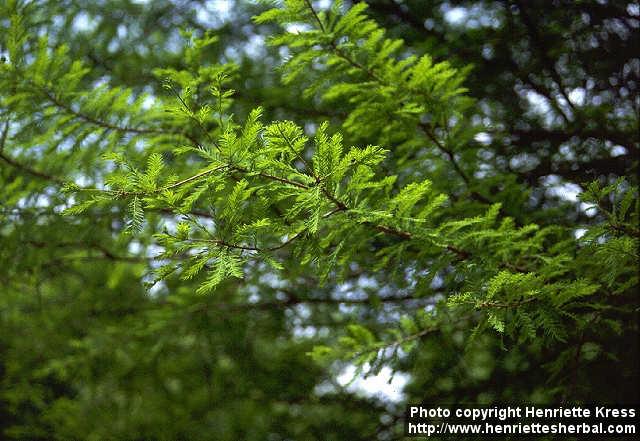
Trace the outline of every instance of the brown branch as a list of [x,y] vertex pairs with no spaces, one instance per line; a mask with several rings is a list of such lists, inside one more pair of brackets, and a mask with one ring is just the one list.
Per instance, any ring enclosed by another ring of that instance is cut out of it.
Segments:
[[319,25],[322,32],[326,34],[326,30],[324,25],[312,5],[310,0],[305,0],[305,2],[310,11]]
[[263,310],[289,308],[299,305],[370,305],[377,301],[384,303],[400,303],[416,301],[419,302],[424,301],[425,304],[435,304],[434,300],[429,298],[418,298],[411,296],[378,297],[375,301],[371,298],[357,299],[331,298],[302,298],[295,296],[288,296],[288,298],[281,300],[277,300],[261,301],[253,303],[239,303],[219,302],[212,305],[198,305],[194,308],[193,312],[207,310],[212,306],[216,309],[237,311],[246,310]]
[[76,110],[71,106],[59,99],[52,93],[46,89],[42,88],[38,88],[52,104],[84,121],[105,129],[120,132],[137,134],[142,135],[164,135],[183,136],[199,146],[198,140],[186,133],[181,133],[166,131],[161,129],[139,128],[125,126],[121,126],[99,119]]
[[[267,179],[283,183],[289,185],[304,189],[310,189],[311,187],[301,183],[284,178],[268,174],[263,172],[259,172],[258,175]],[[236,170],[247,173],[247,170],[240,167],[232,167]]]
[[[446,154],[455,171],[462,179],[467,187],[470,188],[470,179],[460,166],[456,159],[453,151],[445,147],[438,139],[433,132],[433,128],[426,124],[420,122],[420,126],[429,139],[431,139],[439,150],[445,154]],[[471,197],[476,200],[485,204],[491,204],[491,201],[476,191],[470,190]]]
[[0,139],[0,159],[17,169],[25,172],[35,177],[46,180],[58,183],[59,184],[63,184],[63,180],[59,178],[37,170],[23,164],[17,161],[4,152],[4,149],[8,138],[9,126],[9,118],[5,122]]
[[[161,192],[176,188],[186,184],[194,181],[202,177],[229,167],[229,166],[225,164],[220,166],[210,169],[205,170],[182,180],[156,189],[151,191],[107,191],[110,193],[114,193],[121,197],[136,196],[143,196],[151,194],[161,193]],[[81,189],[81,190],[88,191],[93,191],[98,189],[90,188]]]
[[[80,241],[64,242],[46,242],[35,240],[28,240],[23,243],[38,248],[59,248],[94,249],[100,252],[104,258],[114,261],[138,262],[145,262],[151,259],[135,256],[122,256],[114,253],[103,245],[96,243],[89,243]],[[79,256],[80,258],[87,259],[95,258],[95,256]]]
[[0,150],[0,159],[13,167],[33,176],[41,179],[51,181],[63,185],[64,181],[56,177],[40,171],[34,169],[18,162]]

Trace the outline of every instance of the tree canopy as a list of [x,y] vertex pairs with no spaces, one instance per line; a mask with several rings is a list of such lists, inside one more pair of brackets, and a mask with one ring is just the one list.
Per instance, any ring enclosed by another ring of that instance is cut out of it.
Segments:
[[[638,141],[640,61],[637,56],[640,4],[620,1],[373,0],[369,1],[140,1],[6,0],[0,4],[0,315],[0,432],[5,439],[314,440],[400,439],[403,435],[402,420],[406,403],[493,404],[637,403],[639,386],[638,295],[639,258]],[[396,397],[367,393],[343,380],[345,370],[353,380],[382,374],[404,379]]]

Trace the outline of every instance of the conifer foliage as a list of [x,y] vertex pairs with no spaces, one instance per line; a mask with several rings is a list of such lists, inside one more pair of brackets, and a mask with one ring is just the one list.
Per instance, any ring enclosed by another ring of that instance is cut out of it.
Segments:
[[[278,81],[304,104],[326,116],[279,116],[271,100],[247,102],[241,62],[218,62],[209,55],[220,42],[214,32],[182,31],[181,60],[144,68],[148,85],[118,81],[116,74],[101,77],[56,36],[32,32],[38,21],[35,3],[9,1],[0,7],[5,55],[0,68],[0,308],[0,376],[0,414],[8,417],[0,426],[9,439],[72,439],[203,439],[215,429],[217,439],[305,439],[386,439],[402,428],[394,422],[381,429],[379,414],[403,412],[351,394],[331,380],[344,366],[355,365],[357,375],[373,375],[385,368],[410,375],[406,395],[414,400],[478,403],[525,400],[549,403],[585,401],[605,392],[592,378],[609,369],[620,373],[620,384],[637,382],[637,343],[639,214],[638,187],[634,176],[571,183],[583,186],[578,201],[531,210],[528,185],[492,167],[475,136],[489,129],[470,116],[480,104],[464,88],[470,67],[451,65],[394,38],[369,15],[366,3],[318,5],[308,0],[279,1],[253,17],[253,27],[269,31],[269,53],[279,54]],[[634,399],[628,390],[617,386],[601,399],[615,402]],[[360,407],[349,421],[339,419],[350,399]],[[501,387],[502,378],[530,378],[527,382]],[[291,387],[279,375],[295,369]],[[333,383],[333,390],[322,395],[317,387]],[[240,373],[246,368],[256,371],[256,379]],[[303,407],[303,418],[291,402]]]

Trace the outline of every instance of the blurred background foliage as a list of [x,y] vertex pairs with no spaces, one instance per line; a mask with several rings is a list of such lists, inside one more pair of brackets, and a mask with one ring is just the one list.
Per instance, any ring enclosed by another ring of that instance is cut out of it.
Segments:
[[[257,264],[246,280],[225,282],[215,296],[194,295],[195,283],[168,280],[148,291],[148,263],[153,247],[150,235],[126,238],[112,234],[123,226],[123,212],[109,209],[92,219],[63,218],[52,207],[65,203],[56,177],[80,174],[90,183],[106,171],[95,164],[101,139],[73,136],[77,143],[69,148],[15,150],[13,157],[0,150],[0,432],[6,440],[105,439],[329,440],[398,439],[405,402],[491,403],[500,401],[550,403],[560,398],[620,403],[637,401],[638,361],[637,325],[598,334],[599,345],[582,345],[592,337],[585,328],[575,358],[559,357],[559,349],[537,344],[511,351],[508,342],[482,335],[469,348],[465,334],[454,328],[426,336],[416,350],[394,362],[395,376],[354,389],[341,374],[348,364],[322,369],[307,354],[314,345],[329,341],[354,319],[375,329],[425,305],[425,300],[411,296],[411,287],[380,272],[355,271],[349,283],[319,287],[316,279],[295,266],[295,256],[289,256],[288,279],[297,281],[294,292],[278,283],[267,268]],[[465,85],[476,101],[464,116],[482,129],[461,154],[464,165],[481,156],[484,168],[474,170],[482,196],[501,203],[504,211],[521,225],[532,224],[588,227],[600,222],[575,195],[594,179],[609,183],[622,176],[637,186],[639,83],[638,37],[640,6],[637,2],[580,0],[482,1],[370,0],[369,13],[394,36],[404,39],[409,51],[470,68]],[[225,62],[238,64],[230,86],[237,91],[231,111],[242,120],[257,105],[264,107],[265,120],[290,119],[313,131],[321,120],[340,124],[345,116],[339,103],[329,105],[304,96],[301,84],[281,85],[278,67],[288,51],[264,45],[276,27],[250,20],[266,6],[247,1],[215,0],[19,1],[26,13],[29,34],[48,37],[51,48],[65,43],[72,55],[90,68],[84,86],[130,87],[137,94],[166,95],[156,71]],[[193,59],[186,43],[190,33],[201,36],[208,32],[219,38]],[[456,187],[454,178],[439,170],[434,179],[441,188]],[[345,134],[345,145],[375,143],[379,140]],[[388,147],[399,156],[420,150],[411,144]],[[377,384],[389,379],[395,393],[374,393]],[[1,28],[9,27],[8,2],[0,12]],[[27,103],[12,105],[12,112],[35,112]],[[382,290],[387,294],[377,301],[368,293]],[[0,106],[0,121],[8,115],[9,106]],[[0,54],[9,44],[1,33]],[[34,121],[31,132],[47,129]],[[610,356],[597,357],[602,346]]]

